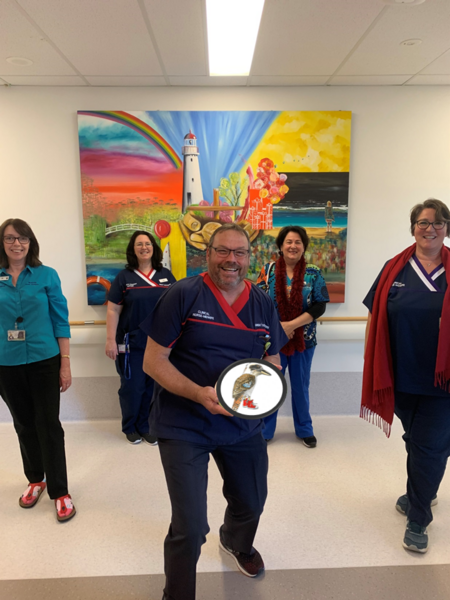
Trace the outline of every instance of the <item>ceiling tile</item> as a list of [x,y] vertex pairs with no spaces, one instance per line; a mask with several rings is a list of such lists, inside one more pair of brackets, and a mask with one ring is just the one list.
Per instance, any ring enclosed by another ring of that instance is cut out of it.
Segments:
[[329,85],[368,86],[375,85],[379,86],[390,85],[401,85],[409,79],[411,75],[381,75],[371,76],[364,75],[350,76],[352,75],[345,76],[339,75],[334,77],[330,80]]
[[[68,64],[30,23],[11,0],[0,0],[0,73],[11,75],[75,75],[74,71]],[[34,63],[29,66],[15,66],[6,62],[7,57],[20,57],[29,59]]]
[[[450,11],[450,0],[431,0],[420,5],[414,6],[391,6],[387,7],[382,17],[339,71],[338,75],[382,75],[415,74],[448,49],[449,45]],[[399,44],[408,39],[421,39],[422,43],[415,46],[403,46]]]
[[16,86],[85,86],[87,85],[81,77],[75,76],[47,76],[9,75],[3,77],[6,81],[12,85]]
[[158,59],[137,1],[111,0],[47,0],[43,1],[29,0],[18,0],[20,4],[77,69],[84,75],[119,76],[157,76],[162,74]]
[[334,72],[373,21],[384,8],[383,3],[373,0],[266,0],[251,71],[251,75],[326,75]]
[[223,77],[217,76],[213,77],[207,76],[193,76],[191,77],[170,77],[169,80],[171,86],[246,86],[247,84],[248,77]]
[[149,19],[161,56],[166,73],[170,76],[185,76],[196,75],[205,76],[209,74],[206,33],[203,22],[203,2],[199,0],[182,1],[178,0],[144,0],[145,5]]
[[108,86],[129,87],[144,86],[142,87],[151,86],[162,86],[166,85],[165,77],[116,77],[108,76],[110,77],[87,76],[86,79],[91,86]]
[[329,78],[329,75],[324,75],[320,76],[250,76],[250,86],[307,86],[324,85]]
[[422,70],[420,74],[431,74],[435,75],[450,74],[450,50],[442,55],[424,69]]
[[424,75],[420,74],[411,78],[405,85],[450,85],[450,75]]

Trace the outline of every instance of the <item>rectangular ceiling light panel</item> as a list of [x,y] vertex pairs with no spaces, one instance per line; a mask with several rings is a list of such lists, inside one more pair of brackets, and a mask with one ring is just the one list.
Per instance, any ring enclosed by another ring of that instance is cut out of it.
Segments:
[[264,0],[206,0],[209,59],[210,76],[249,76],[264,4]]

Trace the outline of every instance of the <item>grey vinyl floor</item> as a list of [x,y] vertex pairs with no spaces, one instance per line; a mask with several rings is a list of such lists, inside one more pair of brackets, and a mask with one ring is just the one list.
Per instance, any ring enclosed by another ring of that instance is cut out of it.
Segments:
[[[395,423],[389,440],[375,427],[355,417],[320,417],[314,419],[315,432],[319,441],[317,449],[308,450],[295,438],[290,417],[281,418],[274,441],[269,444],[269,496],[255,542],[265,561],[267,573],[253,581],[236,571],[233,560],[218,550],[218,532],[225,507],[219,474],[213,460],[210,465],[208,504],[210,531],[198,565],[198,600],[340,599],[450,599],[450,480],[443,481],[430,530],[430,550],[424,556],[405,551],[401,545],[406,521],[394,508],[395,500],[405,489],[405,457],[399,423]],[[158,449],[144,444],[133,446],[126,443],[117,420],[65,423],[70,488],[78,513],[71,522],[57,524],[52,503],[46,494],[32,510],[20,509],[17,500],[26,487],[15,432],[10,424],[0,424],[0,600],[50,599],[85,600],[161,600],[163,583],[162,547],[171,514]]]

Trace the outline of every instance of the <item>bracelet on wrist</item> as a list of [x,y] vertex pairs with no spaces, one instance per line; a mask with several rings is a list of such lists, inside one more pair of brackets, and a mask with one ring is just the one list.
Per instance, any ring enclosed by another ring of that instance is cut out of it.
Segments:
[[60,354],[61,358],[66,358],[70,360],[70,355],[61,355]]

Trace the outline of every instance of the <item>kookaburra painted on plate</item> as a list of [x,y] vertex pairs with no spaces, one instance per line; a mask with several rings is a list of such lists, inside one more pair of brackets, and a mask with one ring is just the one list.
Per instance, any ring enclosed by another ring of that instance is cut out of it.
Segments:
[[244,373],[237,378],[234,384],[232,393],[234,401],[232,409],[237,412],[244,398],[244,405],[250,408],[258,408],[249,397],[256,384],[257,376],[262,375],[271,376],[271,373],[263,369],[263,367],[259,364],[251,364],[246,366]]

